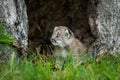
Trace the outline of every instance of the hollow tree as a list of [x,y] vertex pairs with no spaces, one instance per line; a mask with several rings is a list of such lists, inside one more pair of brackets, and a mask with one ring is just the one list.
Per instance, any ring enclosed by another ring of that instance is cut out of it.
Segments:
[[[86,45],[90,43],[89,42],[93,43],[91,48],[92,52],[95,52],[98,56],[101,54],[106,53],[115,54],[119,52],[120,42],[120,26],[119,28],[120,22],[120,14],[119,16],[120,10],[120,1],[118,0],[62,0],[52,0],[47,2],[44,0],[25,0],[28,8],[28,13],[30,28],[31,32],[33,30],[33,33],[29,35],[30,39],[35,38],[33,37],[38,38],[38,41],[42,41],[40,40],[41,38],[43,42],[44,40],[46,45],[48,41],[50,43],[49,39],[51,32],[52,34],[52,29],[57,25],[63,25],[67,26],[72,29],[72,30],[79,39],[84,41],[82,42],[86,44]],[[4,31],[5,33],[11,31],[12,33],[12,37],[14,37],[17,41],[18,46],[23,49],[28,45],[28,22],[26,11],[26,6],[24,0],[0,0],[0,22],[4,23]],[[35,32],[33,29],[36,25]],[[4,50],[8,52],[9,52],[9,49]],[[34,9],[36,9],[34,11],[30,11]],[[39,34],[38,36],[35,34]],[[36,42],[36,41],[37,40],[33,41]],[[95,41],[95,42],[92,41],[96,40]],[[88,35],[87,37],[85,36]]]

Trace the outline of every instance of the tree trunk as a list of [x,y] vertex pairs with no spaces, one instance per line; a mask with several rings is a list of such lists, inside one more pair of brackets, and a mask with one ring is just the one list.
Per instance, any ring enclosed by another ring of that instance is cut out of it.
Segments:
[[[22,48],[25,48],[28,44],[28,22],[26,10],[26,6],[24,0],[0,0],[0,22],[4,23],[5,27],[4,25],[4,32],[6,33],[11,31],[12,33],[12,37],[16,39],[17,40],[17,44]],[[9,49],[8,49],[4,50],[6,51],[8,50],[9,53]],[[3,53],[6,54],[8,53]]]
[[97,56],[99,56],[104,53],[115,54],[119,52],[120,50],[120,0],[91,0],[90,3],[90,7],[92,8],[89,8],[89,12],[93,12],[91,13],[89,13],[89,22],[91,29],[91,31],[97,39],[93,45],[93,52],[94,50],[97,54]]

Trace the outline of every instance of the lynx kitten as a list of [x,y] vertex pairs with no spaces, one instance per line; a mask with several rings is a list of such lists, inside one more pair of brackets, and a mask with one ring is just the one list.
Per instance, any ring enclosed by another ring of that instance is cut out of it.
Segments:
[[66,59],[67,55],[68,55],[68,51],[71,51],[74,56],[77,57],[79,56],[77,55],[79,55],[83,52],[85,48],[83,44],[77,39],[75,37],[72,31],[68,28],[64,26],[56,26],[54,29],[51,39],[52,44],[59,47],[56,51],[55,54],[57,57],[61,58]]

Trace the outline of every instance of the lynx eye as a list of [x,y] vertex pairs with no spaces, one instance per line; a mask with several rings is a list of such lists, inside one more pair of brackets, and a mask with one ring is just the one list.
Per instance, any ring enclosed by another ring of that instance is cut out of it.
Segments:
[[56,36],[58,38],[60,34],[58,32]]

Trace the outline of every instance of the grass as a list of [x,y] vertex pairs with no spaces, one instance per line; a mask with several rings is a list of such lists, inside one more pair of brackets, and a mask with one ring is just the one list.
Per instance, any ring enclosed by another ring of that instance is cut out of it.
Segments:
[[23,57],[16,61],[13,58],[15,53],[11,53],[13,54],[9,63],[0,65],[0,80],[120,80],[120,58],[116,58],[108,57],[104,59],[101,59],[99,63],[97,63],[93,60],[90,60],[76,67],[73,67],[71,63],[70,65],[71,62],[66,62],[64,69],[60,70],[54,70],[52,64],[53,66],[54,61],[51,60],[53,59],[47,60],[43,62],[40,58],[42,58],[41,55],[39,55],[35,57],[27,58]]

